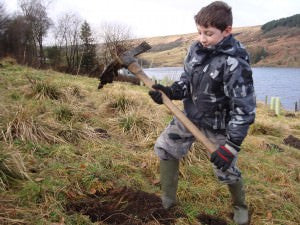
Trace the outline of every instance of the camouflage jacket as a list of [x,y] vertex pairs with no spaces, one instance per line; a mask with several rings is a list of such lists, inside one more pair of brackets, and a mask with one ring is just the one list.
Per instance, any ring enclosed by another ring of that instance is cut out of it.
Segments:
[[203,48],[199,41],[192,44],[186,57],[184,65],[184,71],[179,81],[174,82],[171,88],[173,93],[174,99],[183,99],[185,114],[196,124],[216,131],[226,133],[227,139],[239,146],[247,134],[248,129],[250,124],[254,122],[256,105],[255,98],[252,75],[252,71],[249,65],[249,57],[244,47],[231,34],[211,49]]

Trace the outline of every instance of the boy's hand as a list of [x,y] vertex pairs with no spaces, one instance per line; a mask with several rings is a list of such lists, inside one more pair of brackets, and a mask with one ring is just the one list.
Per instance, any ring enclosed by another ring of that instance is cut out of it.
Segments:
[[232,147],[226,144],[225,146],[221,146],[214,152],[211,155],[210,161],[219,169],[222,169],[223,173],[224,172],[228,169],[229,169],[235,157],[236,157],[237,151],[228,149]]
[[167,95],[167,97],[171,99],[172,93],[172,91],[170,87],[164,86],[160,84],[156,84],[151,87],[154,89],[155,89],[155,91],[149,91],[149,94],[154,101],[155,102],[158,104],[163,104],[162,97],[161,93],[158,91],[157,90],[161,90],[163,92]]

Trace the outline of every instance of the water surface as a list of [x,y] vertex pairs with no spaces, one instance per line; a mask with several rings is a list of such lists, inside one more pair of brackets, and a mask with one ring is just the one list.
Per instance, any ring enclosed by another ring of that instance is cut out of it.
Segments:
[[[294,110],[295,106],[295,102],[298,101],[298,107],[300,104],[300,68],[285,68],[263,67],[253,68],[253,77],[255,90],[258,101],[265,101],[265,98],[267,95],[269,100],[271,96],[276,97],[280,97],[281,102],[283,107],[289,110]],[[146,74],[150,77],[160,80],[164,78],[164,77],[168,77],[173,80],[177,80],[180,76],[183,71],[183,67],[162,67],[158,68],[153,68],[145,69]]]

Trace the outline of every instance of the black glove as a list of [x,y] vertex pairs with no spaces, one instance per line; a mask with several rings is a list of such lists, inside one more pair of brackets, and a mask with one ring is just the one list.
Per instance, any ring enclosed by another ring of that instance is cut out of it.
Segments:
[[227,144],[225,146],[221,146],[214,152],[211,155],[210,161],[219,169],[222,169],[223,173],[224,172],[231,167],[232,162],[236,156],[238,152],[237,150]]
[[156,84],[151,87],[156,90],[152,91],[154,90],[149,91],[149,94],[154,101],[155,102],[158,104],[163,104],[162,98],[162,94],[157,90],[160,90],[166,94],[168,98],[172,99],[172,89],[170,87],[161,85],[162,84]]

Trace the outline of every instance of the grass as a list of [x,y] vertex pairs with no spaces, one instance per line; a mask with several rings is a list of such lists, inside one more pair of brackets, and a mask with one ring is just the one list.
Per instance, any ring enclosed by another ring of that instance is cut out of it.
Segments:
[[[101,91],[97,90],[97,79],[60,74],[49,70],[43,71],[35,70],[17,65],[9,60],[0,70],[0,163],[0,224],[92,224],[88,217],[78,214],[69,215],[65,212],[64,207],[71,199],[98,191],[104,191],[114,187],[128,186],[135,189],[159,194],[159,187],[153,183],[159,178],[158,159],[153,151],[155,140],[171,120],[171,115],[164,107],[154,104],[148,96],[146,88],[123,83],[108,84]],[[275,224],[295,225],[300,223],[299,216],[300,201],[299,150],[283,144],[283,139],[291,134],[300,138],[299,126],[300,118],[298,114],[293,117],[273,116],[264,105],[259,104],[256,122],[251,127],[240,154],[239,165],[245,179],[248,202],[253,213],[251,222],[256,225]],[[180,178],[178,192],[179,205],[188,216],[178,220],[178,224],[197,224],[196,217],[200,213],[219,217],[232,224],[229,214],[231,211],[229,194],[227,188],[218,184],[214,175],[202,144],[196,142],[189,153],[180,163]],[[99,128],[106,130],[109,136],[104,136],[94,130]],[[279,151],[276,146],[284,149]],[[181,103],[175,103],[182,107]]]

